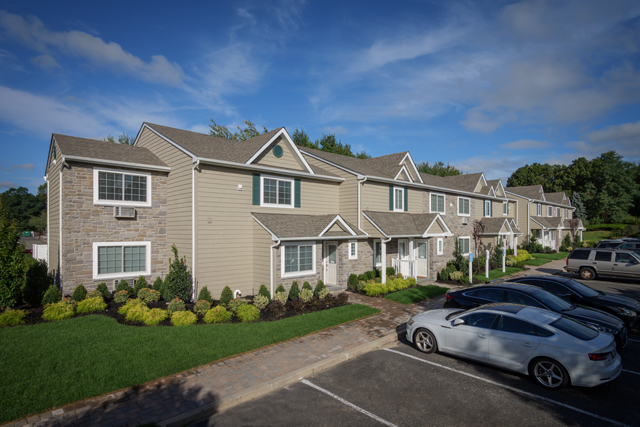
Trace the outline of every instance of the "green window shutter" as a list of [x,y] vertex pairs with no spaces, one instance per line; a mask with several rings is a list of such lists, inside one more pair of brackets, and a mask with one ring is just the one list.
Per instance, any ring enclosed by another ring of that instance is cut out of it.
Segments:
[[301,207],[301,180],[296,178],[294,182],[295,186],[294,193],[295,196],[294,207],[298,208]]
[[392,211],[394,210],[394,191],[393,186],[390,185],[389,188],[389,210]]
[[408,188],[404,188],[404,210],[405,212],[408,211]]
[[260,205],[260,175],[255,173],[253,175],[253,184],[252,195],[253,205]]
[[483,209],[483,217],[487,216],[486,215],[486,202],[484,201],[482,201]]

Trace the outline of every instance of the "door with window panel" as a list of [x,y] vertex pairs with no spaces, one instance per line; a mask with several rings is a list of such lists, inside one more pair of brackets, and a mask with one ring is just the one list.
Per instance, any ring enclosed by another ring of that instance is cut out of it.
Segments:
[[337,249],[338,245],[334,242],[328,242],[325,247],[326,251],[325,262],[325,284],[330,285],[337,286]]
[[428,265],[428,242],[425,240],[416,240],[416,260],[417,276],[422,277],[428,277],[429,270]]

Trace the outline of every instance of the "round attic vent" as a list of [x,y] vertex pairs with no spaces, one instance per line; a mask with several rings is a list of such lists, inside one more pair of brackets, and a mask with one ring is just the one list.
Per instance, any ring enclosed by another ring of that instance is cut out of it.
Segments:
[[283,149],[281,146],[277,145],[273,147],[273,154],[277,157],[279,158],[282,157],[283,153]]

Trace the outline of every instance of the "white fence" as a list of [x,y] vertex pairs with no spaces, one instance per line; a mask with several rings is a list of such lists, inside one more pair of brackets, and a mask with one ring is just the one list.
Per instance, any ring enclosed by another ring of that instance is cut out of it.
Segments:
[[47,245],[35,245],[35,243],[32,247],[32,251],[33,251],[32,255],[34,259],[47,261],[48,257],[48,252]]
[[396,273],[402,274],[405,278],[410,277],[416,277],[416,261],[403,260],[396,258],[392,258],[392,267],[396,268]]

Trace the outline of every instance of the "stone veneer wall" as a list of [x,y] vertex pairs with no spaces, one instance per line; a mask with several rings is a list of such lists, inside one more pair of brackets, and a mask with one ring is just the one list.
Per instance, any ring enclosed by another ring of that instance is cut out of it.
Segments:
[[[93,242],[146,241],[151,242],[151,275],[146,277],[150,285],[157,276],[163,277],[168,273],[169,257],[172,256],[166,236],[167,232],[166,208],[167,202],[167,173],[159,172],[151,172],[152,191],[151,189],[152,207],[136,207],[136,219],[116,219],[113,215],[114,207],[93,205],[93,166],[83,163],[69,162],[69,167],[65,167],[62,176],[62,278],[63,295],[70,294],[81,283],[90,291],[96,288],[98,283],[105,281],[109,289],[113,289],[113,280],[93,280]],[[133,278],[132,274],[122,278]],[[110,167],[108,169],[121,169]]]
[[[316,242],[315,247],[316,269],[316,273],[313,275],[288,278],[281,278],[281,262],[282,246],[278,247],[276,251],[274,270],[275,270],[274,293],[279,285],[283,285],[288,292],[293,282],[296,281],[300,289],[305,281],[309,282],[309,283],[314,289],[319,280],[323,280],[324,269],[322,264],[323,254],[323,242]],[[266,284],[268,288],[270,284]]]
[[374,254],[373,249],[373,240],[357,240],[357,259],[353,260],[349,260],[349,245],[348,241],[343,241],[339,242],[338,253],[338,285],[346,288],[347,287],[350,274],[354,274],[358,275],[373,269],[373,258]]

